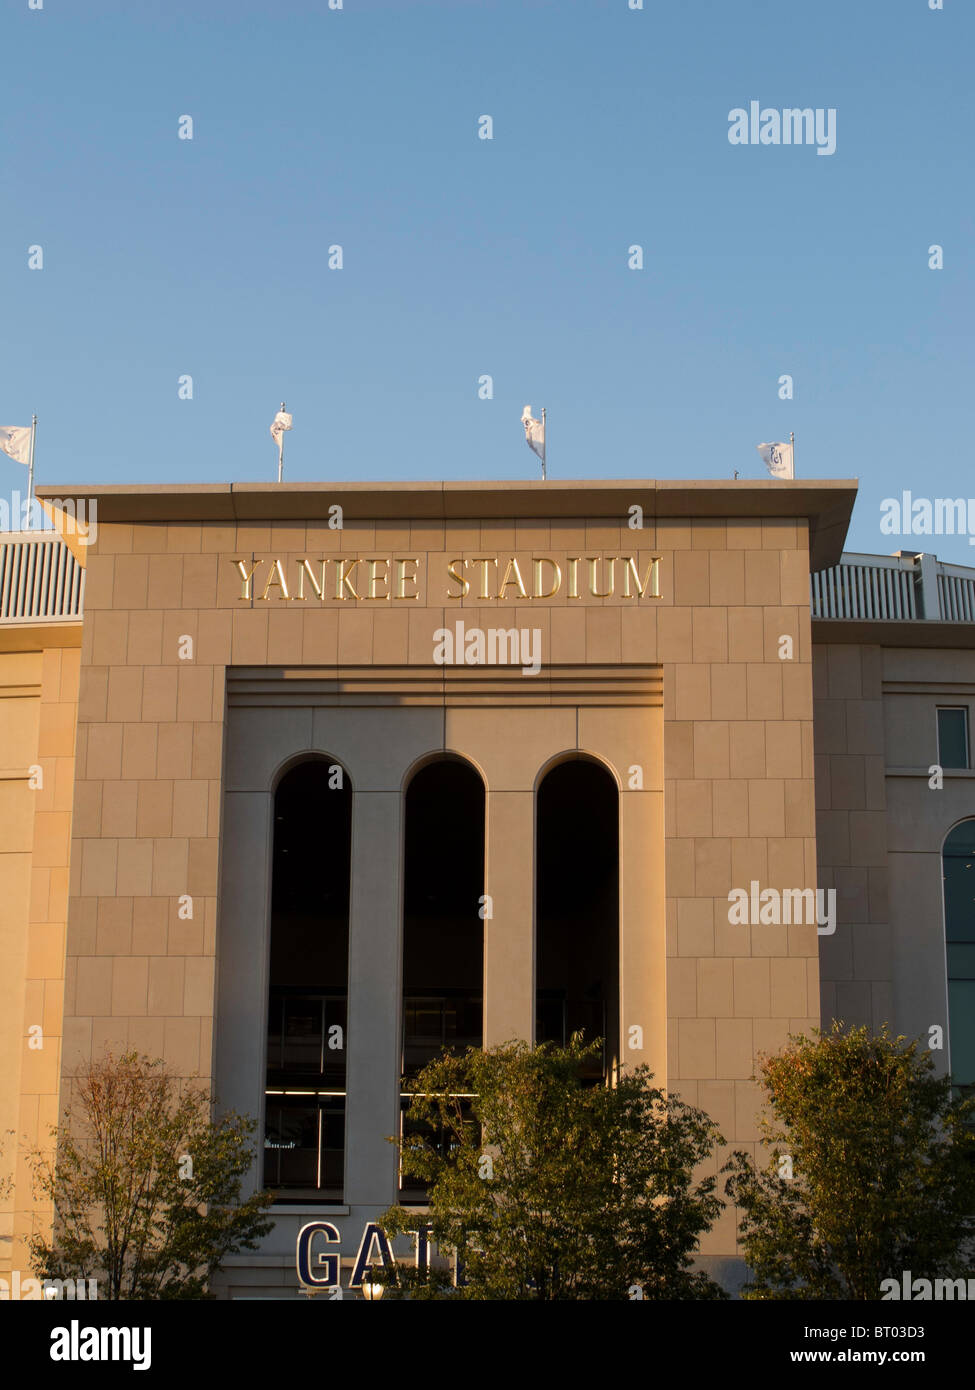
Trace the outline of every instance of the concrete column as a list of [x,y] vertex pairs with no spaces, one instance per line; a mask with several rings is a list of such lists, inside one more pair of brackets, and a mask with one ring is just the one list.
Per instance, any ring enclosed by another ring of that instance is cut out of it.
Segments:
[[485,987],[484,1046],[489,1047],[517,1038],[532,1041],[534,1025],[534,795],[532,791],[488,791],[486,799],[486,892],[492,900],[492,918],[485,921],[484,968]]
[[942,616],[937,578],[938,566],[937,555],[922,553],[917,556],[916,563],[920,578],[919,593],[921,611],[918,616],[928,620],[939,620]]
[[263,1184],[263,1149],[270,920],[272,795],[269,791],[227,792],[224,802],[223,842],[230,852],[225,854],[218,944],[216,1017],[219,1021],[216,1050],[215,1089],[220,1109],[234,1109],[257,1117],[256,1139],[258,1156],[248,1191]]
[[664,852],[663,799],[662,792],[625,790],[620,793],[620,1056],[622,1064],[631,1068],[644,1062],[652,1068],[656,1085],[667,1086],[666,907]]
[[[579,710],[579,747],[610,764],[621,784],[619,796],[619,1039],[621,1064],[631,1068],[644,1062],[652,1068],[656,1085],[667,1086],[667,1011],[666,892],[663,772],[663,717],[661,708],[642,707],[621,709],[592,708]],[[631,771],[639,767],[642,783],[638,789],[631,786]]]
[[397,1193],[397,1161],[395,1148],[386,1138],[399,1133],[399,1084],[401,1059],[402,871],[402,794],[397,790],[353,793],[352,869],[350,917],[345,1200],[350,1205],[395,1201]]

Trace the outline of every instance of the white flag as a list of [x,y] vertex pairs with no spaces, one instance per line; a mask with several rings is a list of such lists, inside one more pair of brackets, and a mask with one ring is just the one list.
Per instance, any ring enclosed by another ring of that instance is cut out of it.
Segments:
[[775,443],[762,443],[756,446],[771,476],[782,479],[794,479],[793,446],[789,443],[777,442]]
[[291,430],[293,426],[293,418],[291,414],[282,411],[278,411],[270,428],[270,432],[273,440],[280,447],[283,432]]
[[0,427],[0,449],[13,459],[25,465],[29,465],[30,451],[31,427]]
[[531,449],[535,452],[538,457],[544,459],[545,441],[545,428],[542,422],[532,417],[530,405],[525,405],[521,419],[525,429],[526,441]]

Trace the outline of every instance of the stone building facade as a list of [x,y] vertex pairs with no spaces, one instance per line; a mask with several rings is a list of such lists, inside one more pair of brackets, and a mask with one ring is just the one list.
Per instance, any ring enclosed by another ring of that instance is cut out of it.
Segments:
[[[84,605],[59,620],[0,622],[0,805],[5,1055],[17,1058],[0,1098],[22,1147],[68,1097],[73,1069],[108,1046],[135,1048],[212,1087],[219,1103],[259,1117],[270,1153],[319,1143],[316,1181],[286,1184],[262,1251],[227,1263],[223,1295],[296,1297],[295,1240],[305,1222],[333,1223],[347,1272],[365,1226],[396,1198],[404,1035],[462,1015],[461,993],[410,952],[453,947],[410,889],[411,815],[465,854],[452,806],[465,808],[483,853],[465,936],[467,1029],[486,1045],[535,1035],[585,1009],[606,1028],[605,1072],[644,1061],[672,1089],[709,1112],[733,1148],[758,1143],[755,1058],[834,1015],[916,1032],[948,1019],[939,873],[944,817],[969,815],[971,774],[951,772],[940,803],[918,795],[932,753],[919,708],[975,693],[972,656],[923,644],[971,644],[972,626],[914,618],[893,642],[895,624],[810,614],[810,575],[837,569],[855,494],[852,482],[645,482],[232,485],[47,489],[98,509],[92,545],[70,547],[85,576]],[[315,851],[309,882],[327,884],[346,942],[325,990],[299,972],[308,926],[275,885],[288,844]],[[543,879],[568,876],[586,901],[588,847],[603,866],[609,844],[615,866],[602,880],[603,955],[579,968],[543,921],[567,910]],[[805,905],[818,888],[837,889],[837,920],[730,921],[729,894],[758,885]],[[322,841],[308,840],[316,802],[282,801],[290,775],[313,761],[347,792],[347,825],[322,801]],[[17,1159],[0,1260],[26,1270],[25,1240],[40,1213]],[[270,1062],[275,1048],[309,1049],[308,1010],[321,1008],[321,1067],[291,1089]],[[701,1257],[732,1286],[741,1275],[730,1208],[708,1236]],[[545,840],[549,822],[574,839],[571,861]],[[455,766],[459,801],[435,778],[442,763]],[[295,929],[290,961],[271,935]],[[43,1025],[44,1049],[29,1050],[34,1023]],[[44,769],[43,792],[30,787],[30,765]],[[429,989],[407,988],[420,968]]]

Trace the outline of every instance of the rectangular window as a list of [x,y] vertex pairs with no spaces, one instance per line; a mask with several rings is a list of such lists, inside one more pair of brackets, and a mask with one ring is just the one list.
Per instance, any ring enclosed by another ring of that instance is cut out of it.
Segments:
[[264,1185],[277,1190],[277,1201],[282,1204],[304,1201],[332,1202],[342,1200],[346,1088],[345,1040],[347,1028],[346,996],[339,989],[310,991],[294,986],[272,986],[269,995],[264,1155]]
[[968,769],[969,765],[968,736],[968,711],[964,706],[954,708],[941,708],[937,709],[938,727],[938,761],[942,768]]
[[345,1095],[300,1094],[284,1095],[274,1093],[267,1095],[264,1149],[264,1181],[266,1186],[280,1190],[279,1202],[295,1201],[302,1197],[309,1200],[341,1200],[343,1185]]
[[[408,1093],[401,1093],[401,1112],[400,1121],[401,1145],[411,1138],[422,1138],[425,1142],[434,1146],[441,1157],[448,1157],[458,1146],[452,1137],[439,1133],[434,1141],[434,1130],[430,1125],[410,1118],[408,1113],[411,1097]],[[428,1202],[425,1180],[412,1172],[404,1173],[401,1151],[399,1173],[399,1199],[402,1203],[411,1205]],[[473,1116],[471,1096],[458,1094],[453,1097],[460,1111],[461,1123],[474,1134],[478,1132]]]
[[482,1013],[482,992],[448,988],[437,994],[404,990],[404,1032],[403,1073],[412,1076],[447,1048],[460,1054],[469,1047],[479,1047],[481,1043]]

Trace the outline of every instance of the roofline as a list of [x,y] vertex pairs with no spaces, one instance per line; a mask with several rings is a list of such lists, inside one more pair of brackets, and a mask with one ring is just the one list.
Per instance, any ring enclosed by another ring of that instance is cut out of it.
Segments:
[[818,570],[839,562],[857,491],[857,480],[623,480],[496,481],[328,482],[105,485],[50,485],[36,489],[38,498],[54,507],[60,499],[97,504],[98,523],[172,523],[185,522],[244,523],[327,519],[331,506],[340,505],[348,519],[458,520],[524,518],[627,519],[630,506],[640,505],[646,517],[727,518],[805,518],[809,521],[811,569]]

